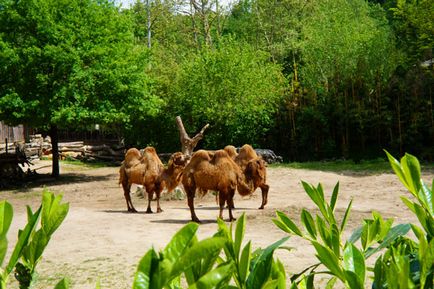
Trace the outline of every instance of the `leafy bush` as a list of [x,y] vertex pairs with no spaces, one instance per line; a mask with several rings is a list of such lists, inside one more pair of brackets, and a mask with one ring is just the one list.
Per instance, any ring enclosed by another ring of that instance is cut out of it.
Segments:
[[[384,220],[379,213],[373,212],[373,219],[364,220],[362,227],[356,230],[345,243],[342,239],[342,233],[349,215],[352,202],[351,200],[342,219],[339,223],[334,211],[338,195],[339,185],[335,186],[329,202],[325,200],[321,183],[316,187],[303,182],[304,189],[321,212],[314,218],[309,211],[303,209],[301,215],[301,222],[304,228],[304,232],[287,216],[281,212],[277,212],[277,218],[273,220],[279,228],[292,235],[296,235],[305,239],[313,245],[316,251],[316,255],[320,262],[309,267],[292,277],[292,288],[313,288],[314,277],[319,274],[327,274],[332,276],[328,283],[330,289],[338,279],[342,282],[346,288],[365,288],[368,271],[373,271],[373,281],[372,288],[433,288],[434,260],[434,244],[433,237],[434,227],[432,190],[427,187],[421,179],[419,161],[413,156],[407,153],[399,162],[387,153],[391,166],[401,181],[415,198],[418,202],[414,202],[405,197],[401,197],[403,201],[417,217],[422,227],[412,224],[402,224],[392,227],[393,219]],[[376,259],[374,268],[367,268],[366,261],[369,257],[382,250],[386,251]],[[411,228],[417,238],[417,242],[404,236]],[[316,272],[316,268],[323,264],[328,270]],[[360,239],[361,249],[354,244]]]
[[[69,204],[61,203],[62,195],[55,196],[51,192],[43,192],[42,204],[35,212],[27,205],[27,223],[25,227],[18,232],[18,240],[11,255],[6,267],[0,268],[0,289],[6,289],[8,278],[13,271],[15,276],[19,283],[20,289],[29,288],[32,283],[36,266],[40,260],[45,249],[52,235],[62,223],[66,216],[69,210]],[[8,248],[7,234],[13,218],[13,209],[10,203],[6,201],[0,201],[0,266],[3,266],[3,262]],[[67,288],[67,281],[61,280],[56,287],[58,289]],[[37,228],[40,220],[40,229]]]

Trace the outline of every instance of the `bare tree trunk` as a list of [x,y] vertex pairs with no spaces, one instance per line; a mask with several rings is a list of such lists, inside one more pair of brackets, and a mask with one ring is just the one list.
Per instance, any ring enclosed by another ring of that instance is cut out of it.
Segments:
[[184,127],[182,120],[180,116],[177,116],[176,119],[177,126],[180,133],[180,140],[182,148],[182,153],[188,156],[190,158],[192,154],[194,149],[199,141],[203,138],[203,134],[205,130],[209,127],[209,124],[206,124],[201,130],[201,131],[192,138],[189,137]]
[[51,141],[52,149],[52,176],[55,177],[59,177],[60,173],[59,166],[59,157],[58,138],[58,129],[56,125],[51,125],[50,132]]

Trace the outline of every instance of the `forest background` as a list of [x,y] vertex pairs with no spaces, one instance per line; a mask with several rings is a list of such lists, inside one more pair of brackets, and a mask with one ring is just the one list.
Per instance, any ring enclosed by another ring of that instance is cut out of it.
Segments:
[[433,62],[434,8],[430,0],[238,0],[227,6],[213,0],[157,0],[139,1],[128,7],[120,7],[115,2],[102,0],[0,0],[0,119],[10,124],[25,123],[48,133],[56,140],[58,129],[83,131],[95,129],[97,123],[105,133],[123,138],[128,146],[142,147],[153,144],[159,152],[174,152],[180,148],[175,116],[180,115],[188,132],[195,133],[207,123],[211,125],[199,146],[212,149],[221,148],[228,144],[239,146],[248,142],[256,147],[271,148],[287,160],[300,161],[340,158],[359,160],[384,156],[383,148],[397,156],[407,152],[432,162],[434,154],[434,127],[432,97],[434,78]]

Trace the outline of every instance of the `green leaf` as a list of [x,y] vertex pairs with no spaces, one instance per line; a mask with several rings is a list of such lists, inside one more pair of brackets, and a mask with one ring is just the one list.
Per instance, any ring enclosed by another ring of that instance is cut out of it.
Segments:
[[210,271],[204,275],[193,285],[188,287],[190,289],[208,289],[221,288],[225,288],[229,282],[232,275],[233,265],[231,262],[230,264],[221,266],[215,269]]
[[316,227],[314,220],[312,216],[307,210],[303,209],[301,215],[301,219],[306,229],[313,239],[316,239],[317,234]]
[[331,278],[327,283],[325,289],[333,289],[335,284],[337,280],[337,278],[335,277]]
[[12,271],[19,259],[22,255],[24,249],[27,245],[29,241],[30,237],[34,231],[38,222],[42,207],[38,207],[40,208],[33,214],[23,230],[19,232],[19,237],[8,263],[8,264],[3,274],[9,275]]
[[317,206],[320,210],[325,219],[328,220],[329,217],[325,206],[324,193],[323,195],[321,183],[318,186],[318,188],[316,188],[307,183],[303,181],[302,180],[302,184],[305,190],[308,195]]
[[303,235],[299,228],[297,227],[293,221],[289,219],[289,217],[284,214],[284,213],[280,211],[276,211],[276,214],[282,223],[294,233],[297,235],[302,237]]
[[8,246],[8,242],[6,237],[12,221],[13,215],[13,209],[11,205],[7,202],[6,201],[2,201],[1,203],[0,201],[0,268],[3,264],[4,258],[6,254]]
[[385,248],[388,248],[397,238],[406,234],[407,234],[411,227],[409,224],[400,224],[390,229],[389,233],[386,236],[381,244],[376,248],[372,248],[368,249],[365,253],[365,259],[369,258],[371,256],[377,252]]
[[338,195],[339,191],[339,183],[338,181],[334,188],[331,198],[330,202],[330,206],[332,210],[333,211],[334,211]]
[[416,196],[421,189],[420,179],[420,166],[419,162],[417,158],[410,154],[406,153],[404,157],[401,160],[401,166],[404,173],[404,177],[406,178],[406,182],[409,186],[410,187],[410,191]]
[[273,289],[277,288],[278,284],[278,280],[269,280],[260,288],[263,289]]
[[293,231],[284,224],[284,223],[277,219],[272,219],[272,222],[279,228],[283,231],[289,234],[293,234]]
[[238,219],[235,232],[234,248],[234,252],[237,259],[238,258],[240,253],[240,250],[242,242],[244,236],[245,228],[245,214],[243,213],[239,219]]
[[13,209],[11,205],[6,201],[1,201],[0,204],[0,238],[2,237],[6,237],[6,236],[11,224],[13,216]]
[[272,263],[274,250],[289,239],[289,237],[286,237],[272,244],[260,252],[259,256],[253,260],[251,272],[248,277],[246,284],[248,289],[258,289],[262,287],[269,278],[271,273]]
[[251,241],[249,241],[243,249],[242,251],[240,260],[239,265],[239,279],[242,284],[246,281],[247,276],[247,272],[249,272],[250,265],[251,247]]
[[343,281],[345,280],[345,276],[340,266],[339,260],[337,256],[328,248],[323,246],[319,243],[315,241],[311,241],[314,246],[317,252],[317,258],[329,269],[331,273]]
[[354,230],[352,234],[348,240],[348,242],[353,243],[354,243],[361,238],[361,234],[363,229],[363,226],[362,226],[360,227],[359,227],[355,230]]
[[344,271],[346,282],[349,286],[349,288],[354,289],[364,289],[363,284],[362,286],[361,282],[356,274],[357,273],[355,273],[351,271]]
[[43,192],[42,211],[42,215],[41,224],[43,229],[49,238],[61,224],[66,217],[69,210],[69,203],[61,204],[60,203],[62,199],[62,195],[55,196],[50,192]]
[[191,247],[174,263],[172,271],[173,277],[178,275],[192,266],[201,261],[201,260],[210,256],[214,256],[222,249],[226,242],[226,238],[217,237],[213,237],[200,241]]
[[133,289],[151,289],[151,277],[155,270],[157,266],[158,262],[158,257],[154,249],[150,249],[144,256],[140,261],[136,272],[133,284]]
[[405,175],[403,170],[402,170],[400,162],[397,160],[391,155],[386,151],[385,152],[389,160],[389,162],[396,175],[397,175],[400,180],[408,190],[411,190],[409,184],[407,183]]
[[316,217],[317,228],[322,240],[327,246],[331,248],[333,246],[332,243],[331,232],[328,231],[328,228],[324,220],[318,215]]
[[181,256],[190,245],[196,233],[198,228],[198,224],[191,222],[183,227],[174,235],[169,243],[165,248],[163,252],[164,257],[171,261],[173,263]]
[[70,288],[69,283],[70,282],[66,279],[63,279],[57,283],[54,289],[66,289]]
[[347,223],[351,208],[353,200],[352,198],[350,202],[348,205],[343,218],[341,223],[340,230],[340,231],[344,231],[346,224]]
[[365,280],[366,269],[365,264],[365,260],[363,254],[351,243],[346,243],[348,244],[344,250],[343,261],[343,266],[345,270],[354,272],[357,276],[363,288]]
[[23,257],[27,264],[30,270],[33,271],[42,255],[50,239],[49,238],[45,233],[43,230],[38,230],[32,237],[30,243],[24,248],[23,253]]

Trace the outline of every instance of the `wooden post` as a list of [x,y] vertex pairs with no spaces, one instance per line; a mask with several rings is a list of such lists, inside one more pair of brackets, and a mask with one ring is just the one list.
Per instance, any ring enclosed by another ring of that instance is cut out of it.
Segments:
[[184,127],[182,120],[180,116],[177,116],[176,119],[177,126],[180,133],[180,140],[182,149],[182,153],[189,157],[191,157],[192,154],[194,149],[199,141],[203,138],[203,134],[205,130],[209,127],[209,124],[206,124],[201,130],[201,131],[192,138],[189,137]]

